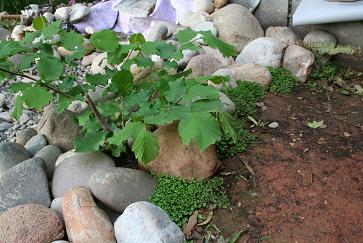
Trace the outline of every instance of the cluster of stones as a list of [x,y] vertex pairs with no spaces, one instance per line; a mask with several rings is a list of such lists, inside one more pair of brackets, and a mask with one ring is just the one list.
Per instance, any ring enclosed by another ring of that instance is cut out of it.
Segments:
[[[155,181],[147,172],[126,168],[116,167],[112,158],[102,152],[78,153],[72,151],[74,141],[81,133],[81,129],[68,113],[56,113],[55,105],[51,104],[46,108],[37,126],[32,127],[28,124],[18,132],[14,141],[0,143],[0,238],[7,242],[49,242],[67,239],[72,242],[184,242],[184,237],[182,232],[163,210],[147,201],[155,186]],[[269,27],[264,31],[255,16],[245,7],[239,4],[230,4],[225,0],[199,0],[195,2],[199,11],[193,14],[177,11],[178,25],[160,23],[152,27],[146,36],[148,40],[166,39],[177,46],[174,36],[180,28],[189,27],[195,30],[208,30],[223,40],[235,46],[239,53],[236,58],[226,58],[216,50],[202,45],[201,51],[183,51],[184,58],[178,62],[180,69],[191,69],[194,76],[207,75],[230,76],[229,87],[237,87],[237,80],[244,80],[258,83],[267,88],[272,78],[267,67],[283,67],[291,71],[301,82],[305,82],[311,72],[315,59],[313,53],[302,46],[304,42],[316,42],[325,41],[337,43],[333,35],[323,31],[312,31],[302,41],[289,27]],[[158,128],[154,133],[159,137],[160,153],[158,157],[147,165],[139,163],[141,169],[157,174],[167,174],[187,178],[210,178],[219,167],[214,145],[210,146],[202,154],[194,142],[189,146],[183,145],[179,137],[176,123]],[[97,53],[90,44],[88,38],[94,31],[88,27],[84,40],[86,54],[81,63],[84,70],[93,74],[103,73],[107,65],[107,53]],[[77,21],[89,13],[88,7],[80,4],[59,9],[54,13],[43,14],[50,22],[55,18],[65,21]],[[0,93],[0,132],[7,131],[10,127],[2,129],[4,122],[11,123],[10,110],[12,106]],[[33,31],[31,26],[17,26],[12,33],[6,33],[6,29],[0,29],[0,38],[4,39],[10,36],[16,40],[21,40],[24,31]],[[223,92],[219,92],[226,111],[233,113],[235,108],[233,103]],[[71,52],[61,47],[53,51],[55,56],[63,58]],[[79,102],[68,108],[73,111],[84,110],[86,105]],[[131,70],[135,76],[143,70],[134,65]],[[157,64],[163,61],[159,57],[152,57]],[[96,100],[99,95],[96,91],[92,96]]]

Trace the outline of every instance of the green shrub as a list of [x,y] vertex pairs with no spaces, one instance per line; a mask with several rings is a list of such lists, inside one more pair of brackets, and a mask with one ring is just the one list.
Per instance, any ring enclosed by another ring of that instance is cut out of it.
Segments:
[[225,92],[229,98],[233,101],[236,107],[236,111],[231,120],[231,124],[237,136],[236,142],[230,135],[226,134],[222,134],[222,138],[217,144],[217,155],[220,160],[227,157],[232,157],[242,152],[246,151],[249,146],[257,139],[248,129],[246,124],[247,116],[254,116],[256,112],[256,103],[264,99],[266,94],[263,87],[257,83],[245,81],[238,81],[238,88],[229,88],[225,89]]
[[278,68],[268,67],[270,68],[268,68],[272,76],[272,81],[269,86],[268,89],[270,92],[279,93],[285,94],[291,92],[291,91],[296,84],[297,82],[297,78],[288,70],[282,67]]
[[204,208],[212,204],[216,204],[219,208],[227,208],[229,205],[229,201],[224,189],[224,185],[223,178],[217,177],[207,180],[203,180],[198,182],[194,180],[188,182],[184,179],[171,176],[157,176],[158,183],[154,192],[150,198],[151,202],[165,210],[173,221],[181,227],[186,223],[188,219],[197,209]]
[[311,77],[312,80],[325,80],[330,81],[337,77],[340,72],[341,68],[340,66],[334,63],[328,63],[319,69],[316,69],[312,72]]
[[256,111],[256,102],[260,101],[265,98],[265,93],[264,88],[260,85],[256,83],[247,81],[238,81],[238,88],[229,88],[225,89],[226,95],[235,103],[236,109],[235,116],[241,119],[245,119],[247,115],[254,115]]

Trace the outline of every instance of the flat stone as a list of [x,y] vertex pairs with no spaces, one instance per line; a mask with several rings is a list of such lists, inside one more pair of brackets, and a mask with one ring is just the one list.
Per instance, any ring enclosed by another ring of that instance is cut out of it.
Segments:
[[16,242],[22,243],[29,242],[36,243],[45,242],[50,242],[64,238],[64,232],[63,225],[58,215],[47,207],[36,204],[27,204],[25,205],[20,205],[7,211],[0,215],[0,236],[1,242],[7,243]]
[[43,148],[47,145],[47,141],[44,135],[39,134],[34,136],[25,144],[25,147],[29,152],[32,155],[30,156],[34,156],[37,153]]
[[18,143],[24,146],[33,136],[37,135],[37,131],[33,128],[28,127],[23,130],[21,130],[16,133],[16,143]]
[[64,196],[62,206],[67,233],[70,242],[85,243],[95,242],[110,243],[116,243],[112,224],[104,211],[97,207],[89,190],[84,187],[76,187],[69,190]]
[[18,164],[23,161],[27,160],[31,157],[28,151],[22,146],[16,143],[8,142],[4,142],[6,143],[0,143],[0,175],[7,170]]
[[138,1],[132,0],[125,0],[123,1],[118,1],[118,3],[114,5],[114,8],[124,13],[126,13],[132,16],[137,17],[146,17],[151,13],[154,8],[156,4],[157,0],[142,0]]
[[55,164],[58,157],[62,152],[61,151],[57,146],[53,145],[48,145],[44,147],[41,150],[35,154],[34,157],[42,158],[45,163],[45,171],[49,180],[51,180],[53,176],[55,168]]
[[48,182],[46,175],[43,168],[43,163],[42,159],[38,158],[32,158],[21,163],[9,169],[0,176],[0,213],[5,211],[16,206],[23,204],[31,204],[29,203],[40,204],[49,207],[51,203]]
[[175,223],[171,221],[167,213],[162,209],[149,202],[144,202],[136,202],[127,207],[122,215],[117,220],[114,225],[117,242],[130,243],[140,242],[157,243],[163,242],[174,243],[185,243],[185,238],[183,233]]
[[143,201],[148,200],[155,188],[156,182],[152,176],[142,171],[126,168],[117,167],[119,168],[110,168],[96,172],[89,178],[89,186],[93,195],[101,202],[114,211],[122,213],[128,205],[137,201]]
[[112,158],[105,154],[100,152],[89,152],[87,153],[78,153],[70,154],[66,157],[61,157],[62,161],[58,163],[56,161],[56,166],[52,182],[52,192],[54,197],[62,197],[66,191],[70,190],[73,187],[83,186],[88,188],[89,180],[92,174],[98,171],[109,168],[114,168],[115,164]]

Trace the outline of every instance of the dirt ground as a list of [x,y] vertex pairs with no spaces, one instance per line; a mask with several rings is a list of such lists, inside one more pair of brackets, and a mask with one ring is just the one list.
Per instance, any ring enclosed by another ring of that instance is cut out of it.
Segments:
[[[212,223],[226,236],[242,229],[248,229],[237,242],[309,242],[330,243],[363,242],[363,96],[356,95],[346,96],[339,93],[340,89],[334,87],[334,91],[313,90],[305,86],[299,86],[292,94],[286,95],[269,94],[264,102],[268,109],[260,112],[259,119],[265,122],[277,121],[280,126],[275,130],[266,126],[254,128],[254,132],[259,137],[255,147],[236,157],[224,161],[220,173],[225,179],[229,196],[231,200],[231,207],[228,211],[216,209]],[[323,120],[327,127],[314,129],[307,126],[307,122]]]

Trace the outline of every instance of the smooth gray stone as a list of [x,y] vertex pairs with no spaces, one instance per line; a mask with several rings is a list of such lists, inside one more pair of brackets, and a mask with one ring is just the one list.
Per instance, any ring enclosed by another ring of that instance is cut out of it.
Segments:
[[10,142],[0,143],[0,175],[7,170],[21,162],[30,158],[31,157],[29,153],[22,145],[15,143]]
[[0,132],[2,132],[7,130],[13,126],[11,123],[5,122],[1,122],[0,125]]
[[43,160],[39,158],[32,158],[17,165],[8,170],[0,176],[0,213],[19,205],[26,204],[40,204],[49,207],[51,202],[47,177],[43,168],[44,164]]
[[31,155],[32,156],[33,156],[43,148],[47,145],[47,141],[44,135],[39,134],[34,136],[23,146],[28,150]]
[[261,1],[259,5],[256,9],[254,13],[254,14],[259,21],[264,30],[268,28],[270,26],[287,26],[288,22],[288,4],[289,0],[261,0]]
[[172,221],[164,210],[150,202],[136,202],[128,206],[120,217],[116,221],[114,225],[117,242],[128,243],[142,242],[155,243],[163,242],[174,243],[184,243],[185,239],[184,235],[180,228]]
[[43,159],[45,163],[45,170],[48,178],[50,181],[53,176],[55,168],[55,164],[57,159],[62,152],[61,151],[57,146],[53,145],[48,145],[44,147],[41,150],[35,154],[34,157],[38,157]]
[[10,33],[7,29],[0,27],[0,40],[5,40],[7,36],[10,36]]
[[61,163],[57,164],[53,177],[52,184],[52,193],[55,198],[61,197],[69,190],[74,187],[83,186],[87,188],[89,183],[89,179],[91,175],[100,170],[110,168],[114,168],[115,164],[112,158],[105,154],[100,152],[90,152],[86,153],[75,153],[63,159]]
[[58,213],[63,223],[64,223],[64,219],[62,205],[63,197],[58,197],[60,198],[55,198],[51,203],[51,204],[50,208],[57,213]]
[[156,183],[155,179],[147,173],[139,170],[117,167],[119,168],[111,168],[98,171],[91,176],[89,180],[89,186],[92,193],[97,199],[111,209],[117,212],[122,213],[128,205],[137,201],[146,201],[150,197],[154,190]]

